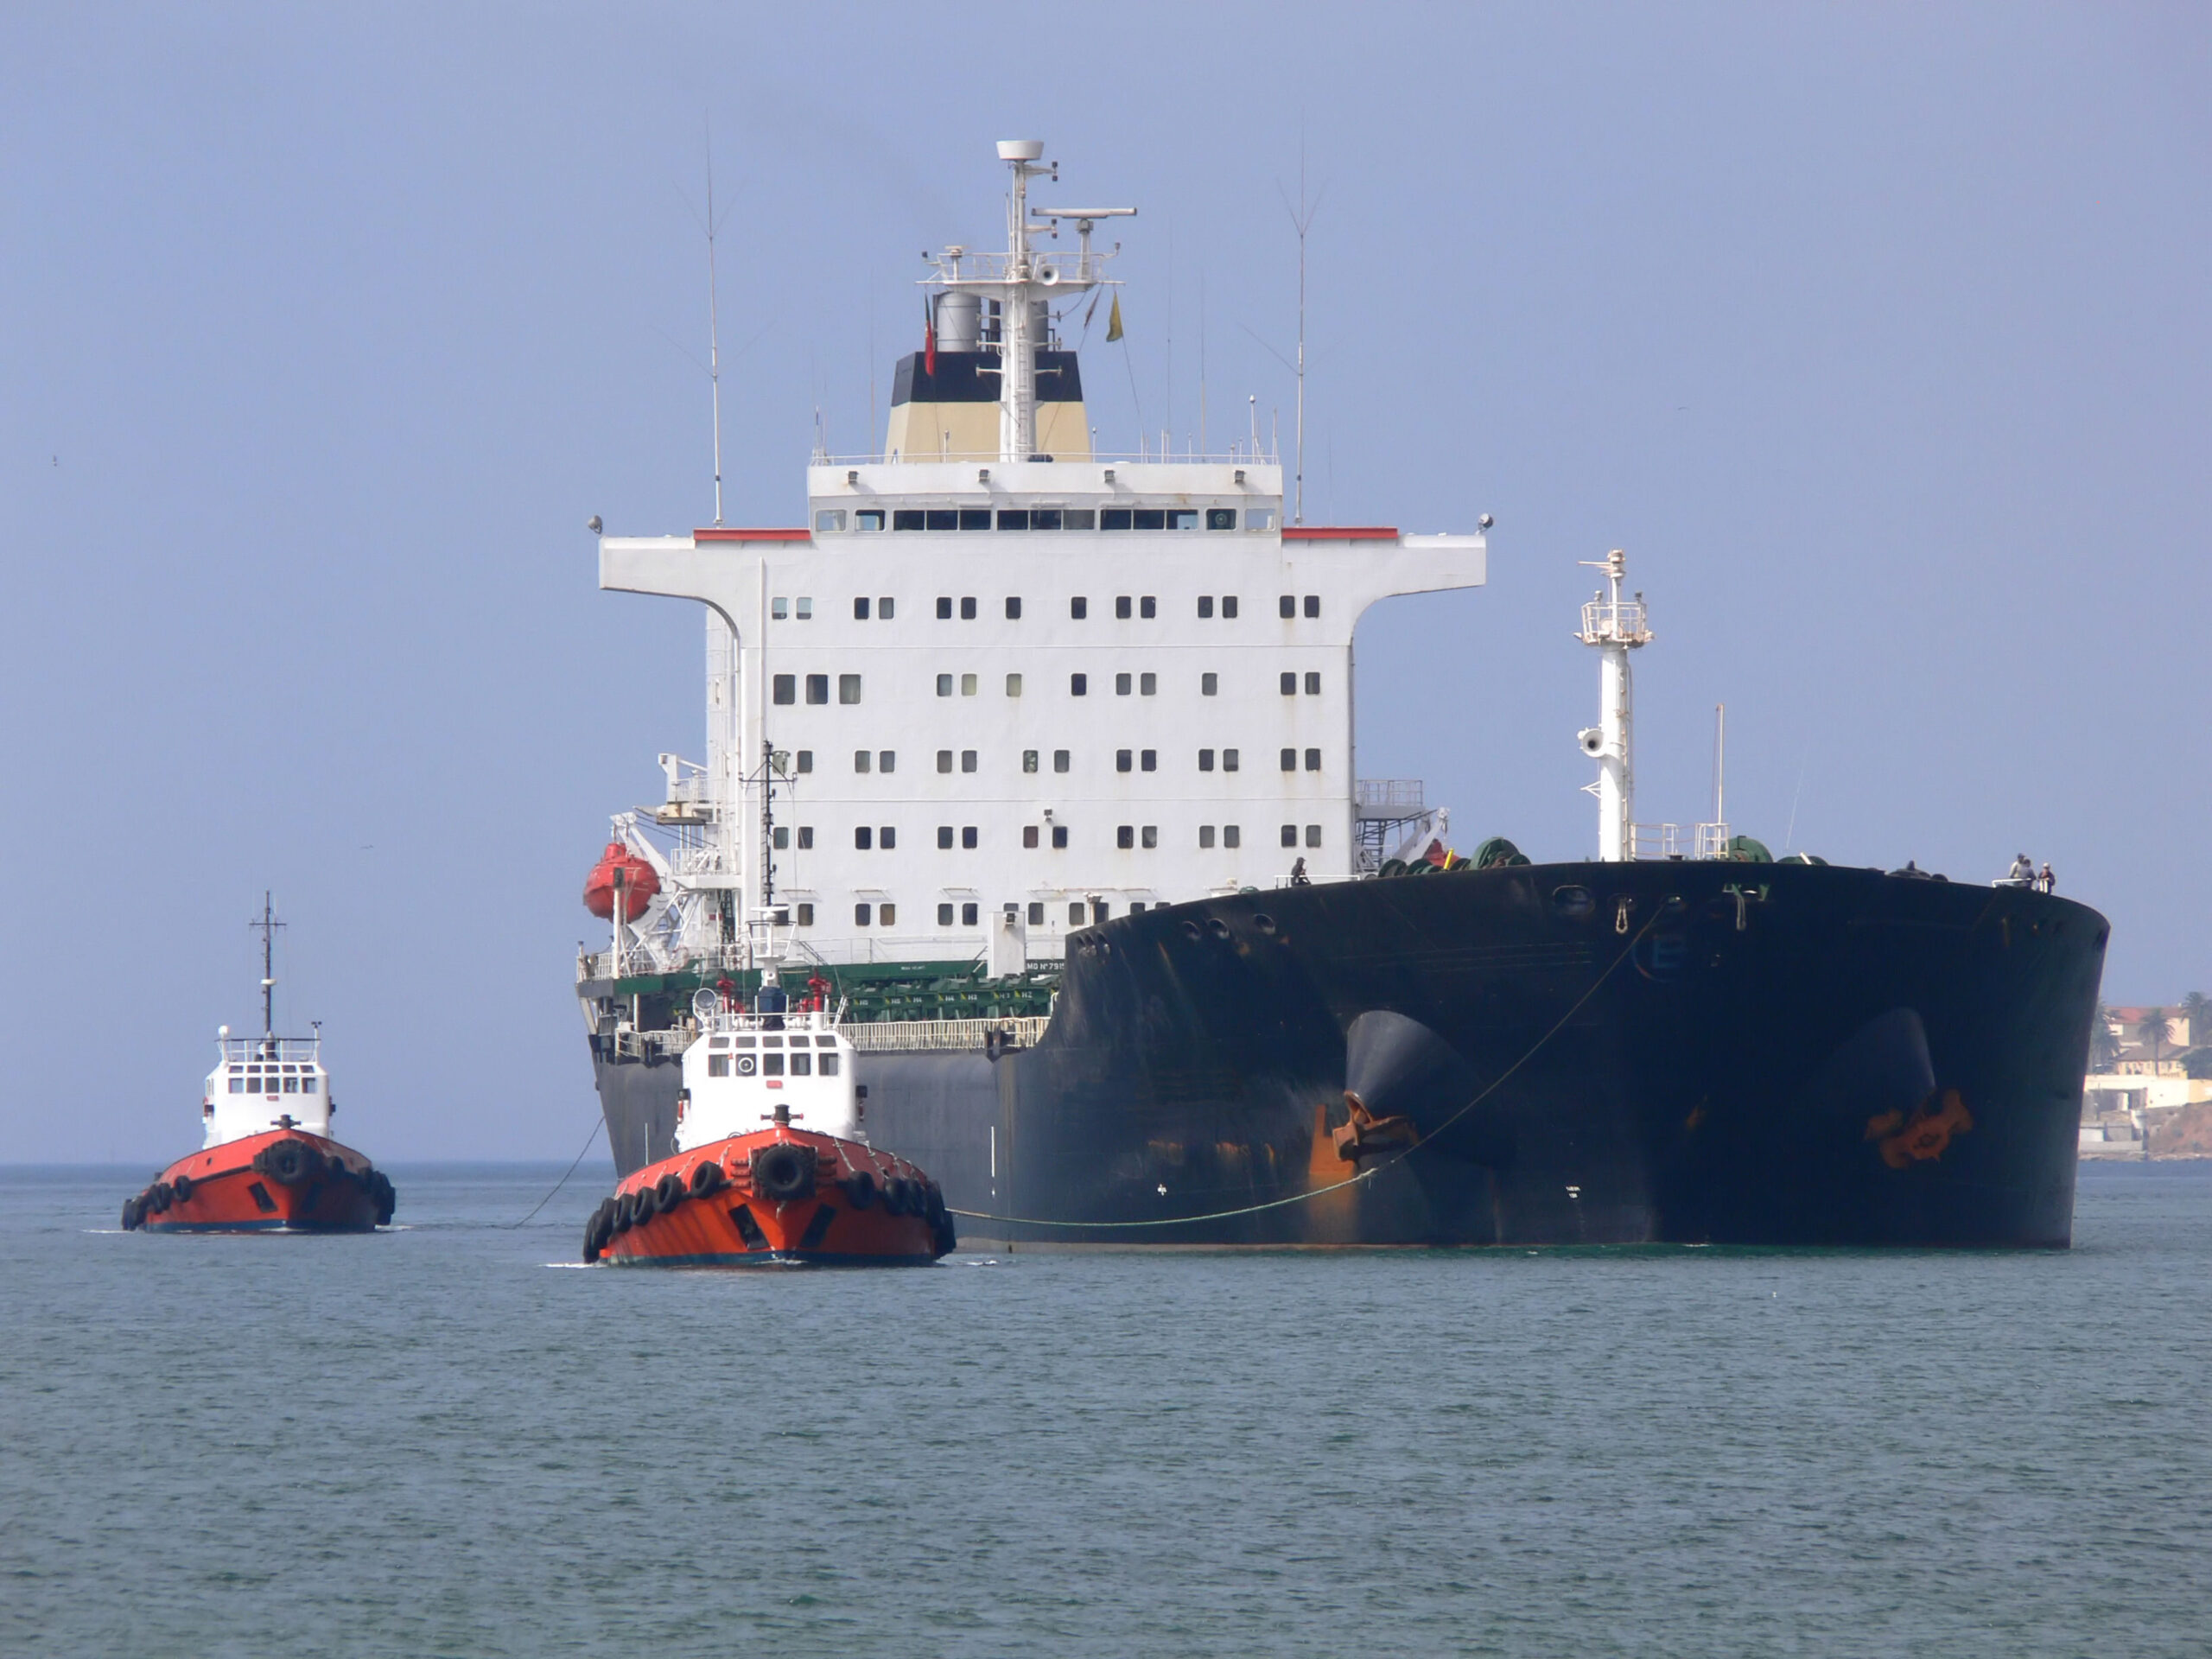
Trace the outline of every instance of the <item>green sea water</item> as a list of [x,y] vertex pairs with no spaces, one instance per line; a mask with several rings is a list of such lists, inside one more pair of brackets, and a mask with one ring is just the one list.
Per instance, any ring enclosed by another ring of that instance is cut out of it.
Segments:
[[2072,1251],[2034,1254],[1622,1250],[1223,1256],[1193,1254],[972,1256],[910,1271],[620,1272],[571,1266],[582,1218],[607,1183],[585,1171],[527,1227],[558,1167],[397,1166],[400,1230],[339,1239],[159,1237],[111,1230],[143,1170],[0,1170],[0,1653],[78,1655],[1432,1654],[2193,1656],[2212,1651],[2212,1165],[2085,1167]]

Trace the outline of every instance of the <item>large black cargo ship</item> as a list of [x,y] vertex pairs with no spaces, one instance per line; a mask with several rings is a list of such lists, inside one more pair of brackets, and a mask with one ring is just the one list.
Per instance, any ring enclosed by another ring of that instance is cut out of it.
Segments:
[[[2107,929],[2096,912],[2024,883],[1983,886],[1769,855],[1718,821],[1681,830],[1634,821],[1629,657],[1653,638],[1616,551],[1580,631],[1601,660],[1600,721],[1580,739],[1598,769],[1599,859],[1533,864],[1501,842],[1462,859],[1418,784],[1356,778],[1351,732],[1352,628],[1376,600],[1481,583],[1485,538],[1307,526],[1257,432],[1227,457],[1096,454],[1060,325],[1108,283],[1091,230],[1120,209],[1030,209],[1039,145],[1014,143],[1007,255],[950,249],[937,267],[925,345],[902,363],[884,453],[810,467],[808,526],[601,541],[602,587],[695,599],[708,608],[708,761],[663,757],[666,800],[622,814],[587,895],[611,936],[579,961],[578,988],[616,1166],[626,1173],[672,1151],[683,1053],[703,1014],[754,994],[766,968],[844,1014],[874,1141],[934,1173],[969,1240],[1029,1248],[1696,1243],[2049,1247],[2069,1243],[2081,1094]],[[1036,250],[1037,217],[1077,226],[1073,254]]]

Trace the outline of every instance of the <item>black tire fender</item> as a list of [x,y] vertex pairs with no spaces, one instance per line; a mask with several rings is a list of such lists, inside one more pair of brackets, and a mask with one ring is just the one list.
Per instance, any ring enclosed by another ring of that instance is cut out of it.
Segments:
[[265,1173],[272,1179],[285,1185],[304,1185],[320,1174],[322,1160],[314,1148],[298,1140],[286,1140],[275,1142],[264,1148],[261,1158],[265,1160]]
[[893,1176],[885,1182],[883,1191],[883,1205],[887,1214],[903,1217],[910,1212],[912,1185],[904,1176]]
[[189,1201],[194,1188],[194,1184],[190,1175],[180,1173],[170,1184],[174,1200],[180,1203]]
[[672,1212],[690,1193],[683,1175],[672,1170],[663,1174],[655,1188],[657,1210],[663,1214]]
[[719,1162],[709,1160],[700,1163],[692,1170],[688,1188],[693,1197],[705,1198],[719,1190],[723,1184],[724,1177]]
[[817,1158],[810,1147],[788,1141],[779,1141],[755,1150],[751,1160],[752,1185],[760,1195],[773,1202],[789,1202],[810,1197],[815,1190]]
[[849,1206],[855,1211],[865,1211],[874,1206],[879,1198],[877,1186],[873,1173],[861,1169],[850,1174],[839,1183]]

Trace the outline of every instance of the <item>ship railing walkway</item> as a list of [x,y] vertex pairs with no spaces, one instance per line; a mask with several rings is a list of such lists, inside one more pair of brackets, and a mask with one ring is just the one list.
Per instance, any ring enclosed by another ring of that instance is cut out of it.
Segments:
[[[1007,1048],[1034,1046],[1050,1023],[1050,1016],[1011,1016],[1007,1017],[933,1020],[847,1021],[837,1027],[855,1049],[862,1052],[988,1052],[995,1033],[999,1045]],[[638,1059],[669,1059],[678,1058],[696,1038],[697,1032],[686,1026],[646,1030],[622,1029],[614,1033],[614,1049],[618,1057]]]

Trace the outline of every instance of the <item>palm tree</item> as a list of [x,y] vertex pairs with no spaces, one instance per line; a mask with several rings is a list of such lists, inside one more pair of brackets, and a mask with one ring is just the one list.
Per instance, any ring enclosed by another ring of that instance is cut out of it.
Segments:
[[2209,1020],[2212,1020],[2212,1000],[2201,991],[2190,991],[2181,1000],[2178,1011],[2189,1024],[2188,1039],[2192,1047],[2207,1046]]
[[2135,1033],[2139,1039],[2150,1046],[2154,1070],[2160,1057],[2160,1050],[2168,1035],[2168,1012],[2163,1008],[2152,1008],[2145,1011],[2136,1025]]
[[2110,1010],[2101,1002],[2096,1007],[2091,1029],[2090,1056],[2092,1071],[2109,1074],[2119,1059],[2120,1045],[2113,1030],[2113,1020]]

